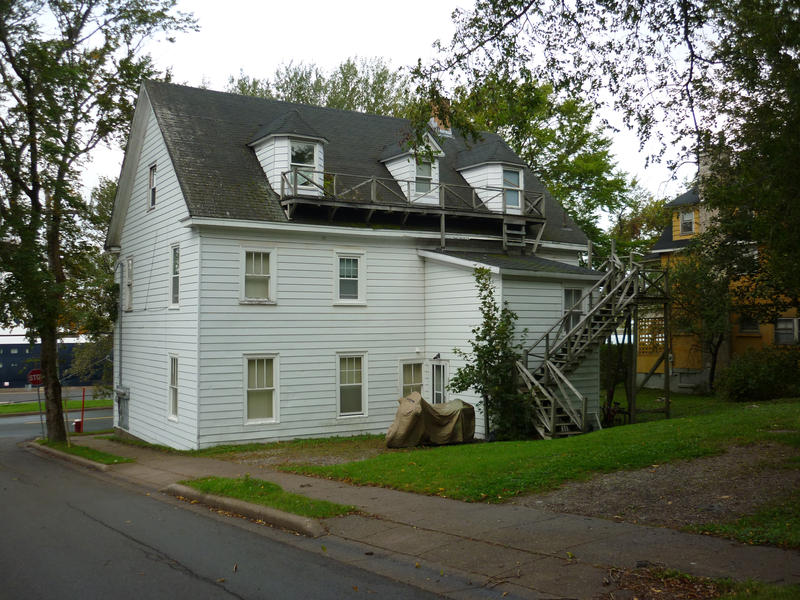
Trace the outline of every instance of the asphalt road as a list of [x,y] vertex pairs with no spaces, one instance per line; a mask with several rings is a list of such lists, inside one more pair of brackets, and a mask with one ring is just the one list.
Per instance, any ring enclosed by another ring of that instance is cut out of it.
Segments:
[[[42,429],[38,415],[21,415],[17,416],[0,416],[0,438],[29,439],[42,435]],[[113,426],[113,416],[112,409],[84,411],[84,431],[88,432],[109,429]],[[69,432],[73,433],[73,421],[81,416],[80,411],[69,411],[68,416]],[[0,598],[2,598],[2,589],[0,589]]]
[[251,524],[232,525],[230,519],[168,500],[160,500],[54,459],[41,458],[17,446],[17,440],[4,438],[0,440],[0,529],[3,538],[0,547],[0,598],[16,599],[59,598],[171,599],[356,598],[366,595],[378,598],[434,598],[428,593],[282,542],[290,534]]

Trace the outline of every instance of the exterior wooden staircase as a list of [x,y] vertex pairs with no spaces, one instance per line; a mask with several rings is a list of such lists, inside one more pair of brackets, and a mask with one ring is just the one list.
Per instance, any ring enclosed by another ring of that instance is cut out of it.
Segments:
[[[569,377],[587,356],[601,345],[625,319],[640,297],[650,295],[653,289],[663,285],[662,272],[646,270],[632,259],[626,265],[614,253],[600,268],[604,273],[597,283],[546,332],[526,350],[522,360],[517,363],[519,379],[524,392],[529,395],[534,405],[534,424],[539,434],[546,439],[574,435],[588,430],[587,413],[587,399],[570,381]],[[575,315],[581,315],[577,323]]]

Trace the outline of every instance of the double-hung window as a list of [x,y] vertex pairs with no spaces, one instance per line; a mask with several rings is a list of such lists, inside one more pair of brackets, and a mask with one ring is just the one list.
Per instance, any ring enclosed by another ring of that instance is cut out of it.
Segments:
[[130,257],[126,259],[124,270],[124,279],[125,283],[124,290],[124,296],[123,307],[125,311],[131,311],[133,307],[133,258]]
[[779,318],[776,320],[775,331],[775,345],[797,345],[800,341],[798,329],[800,323],[800,319],[792,318]]
[[157,168],[156,164],[152,164],[149,169],[148,190],[148,209],[154,208],[156,204],[157,186]]
[[245,249],[243,256],[244,267],[243,272],[243,293],[242,298],[244,302],[264,303],[274,300],[274,283],[271,270],[274,266],[274,252],[269,250],[251,249]]
[[402,363],[402,375],[401,392],[403,397],[406,397],[413,392],[422,393],[422,363],[418,362],[410,362],[406,363]]
[[416,169],[415,190],[417,194],[425,194],[430,192],[432,187],[432,163],[428,161],[424,161],[416,163]]
[[519,211],[521,204],[520,200],[521,194],[521,174],[519,170],[515,169],[503,169],[502,175],[503,179],[503,190],[504,210]]
[[169,395],[168,414],[170,418],[177,419],[178,415],[178,357],[175,355],[169,355],[169,382],[168,391]]
[[339,354],[337,371],[338,379],[337,383],[339,416],[365,415],[366,375],[365,370],[366,354]]
[[564,323],[565,328],[567,332],[572,330],[578,324],[581,319],[582,313],[582,308],[579,304],[582,296],[582,290],[579,288],[564,288],[564,302],[563,309],[566,316]]
[[295,175],[295,181],[297,186],[304,187],[308,187],[313,185],[314,180],[316,143],[310,142],[291,140],[291,149],[290,166]]
[[251,422],[277,421],[277,356],[260,356],[258,357],[246,357],[246,421]]
[[170,303],[173,307],[179,305],[180,299],[180,247],[177,245],[171,247],[170,272]]
[[432,385],[431,404],[440,404],[446,402],[446,394],[447,374],[446,363],[442,362],[434,362],[432,365]]
[[365,278],[366,274],[364,252],[337,252],[335,256],[335,284],[334,299],[336,304],[364,304],[366,300]]
[[694,212],[690,210],[680,213],[680,231],[682,235],[694,233]]

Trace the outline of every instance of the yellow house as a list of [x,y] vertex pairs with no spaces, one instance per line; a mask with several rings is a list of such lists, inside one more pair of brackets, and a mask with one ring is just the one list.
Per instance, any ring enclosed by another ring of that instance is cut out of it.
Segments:
[[[697,192],[694,188],[682,194],[666,205],[672,212],[671,224],[667,226],[645,260],[658,263],[663,268],[668,269],[680,256],[680,252],[687,247],[692,239],[708,227],[712,214],[702,203]],[[720,350],[717,367],[717,372],[729,362],[732,356],[743,353],[749,349],[758,349],[775,344],[786,345],[797,345],[800,341],[798,334],[799,326],[796,309],[784,313],[773,323],[760,324],[737,314],[731,314],[730,334]],[[670,389],[677,391],[705,390],[708,379],[709,357],[705,355],[696,336],[688,333],[673,332],[670,339],[671,355],[671,376]],[[638,325],[637,354],[637,375],[640,380],[648,373],[663,351],[664,337],[663,316],[641,314]],[[662,388],[664,368],[661,364],[647,383],[647,387]]]

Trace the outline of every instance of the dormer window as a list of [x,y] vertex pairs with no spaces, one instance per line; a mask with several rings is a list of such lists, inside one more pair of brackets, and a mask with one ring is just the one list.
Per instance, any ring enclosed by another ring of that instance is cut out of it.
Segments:
[[680,218],[680,228],[681,234],[692,234],[694,231],[694,211],[686,211],[681,213]]
[[315,157],[316,143],[310,142],[291,140],[291,147],[290,167],[296,174],[297,179],[296,182],[297,186],[309,187],[313,185],[316,162]]
[[504,212],[519,212],[521,205],[521,195],[522,191],[521,180],[521,172],[517,169],[510,169],[504,168],[502,172],[502,182],[503,194]]
[[416,169],[415,190],[417,194],[425,194],[431,191],[432,183],[432,164],[428,161],[424,161],[416,164]]

